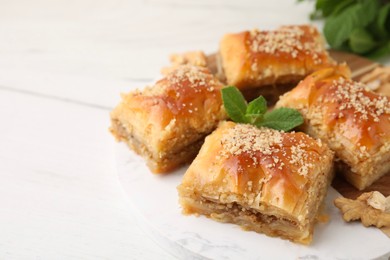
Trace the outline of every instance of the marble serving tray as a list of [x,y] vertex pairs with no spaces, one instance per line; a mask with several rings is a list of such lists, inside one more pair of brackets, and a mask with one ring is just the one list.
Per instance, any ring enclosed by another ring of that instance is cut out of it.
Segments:
[[169,174],[163,175],[152,174],[146,166],[143,159],[131,151],[123,144],[116,144],[116,157],[119,179],[141,226],[153,239],[180,259],[387,259],[390,255],[390,239],[382,232],[375,228],[366,228],[359,223],[345,223],[342,219],[338,209],[333,205],[333,200],[340,195],[335,189],[330,188],[326,199],[325,211],[329,216],[329,222],[321,223],[316,225],[313,243],[309,246],[300,245],[277,238],[273,238],[253,232],[245,231],[235,225],[216,222],[205,217],[187,216],[182,215],[176,188],[179,184],[187,166]]

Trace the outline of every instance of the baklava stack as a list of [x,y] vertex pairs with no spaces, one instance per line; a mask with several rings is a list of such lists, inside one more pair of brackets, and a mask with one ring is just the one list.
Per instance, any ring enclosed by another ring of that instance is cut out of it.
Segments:
[[184,213],[202,214],[218,221],[234,223],[239,225],[246,229],[264,233],[270,236],[278,236],[296,242],[307,244],[311,242],[314,224],[318,209],[324,198],[333,175],[333,153],[320,141],[315,140],[303,133],[286,133],[266,128],[259,128],[245,124],[236,124],[232,122],[223,122],[206,140],[198,155],[185,174],[182,183],[178,188],[180,200]]
[[364,189],[382,176],[390,172],[390,103],[388,97],[374,93],[362,84],[349,79],[349,70],[344,66],[338,66],[315,72],[300,83],[296,88],[282,96],[277,104],[279,106],[294,108],[299,110],[305,118],[304,131],[314,137],[322,139],[333,150],[340,161],[338,164],[340,171],[350,183],[360,190]]
[[264,31],[258,30],[246,31],[235,34],[228,34],[223,37],[220,44],[220,63],[223,71],[226,76],[227,84],[236,86],[241,89],[256,88],[269,85],[297,83],[307,75],[317,70],[334,64],[325,48],[325,42],[316,28],[312,26],[304,25],[299,26],[283,26],[276,30],[272,31]]
[[205,68],[189,65],[178,66],[178,67],[154,85],[141,91],[136,91],[123,95],[121,103],[111,112],[112,124],[110,130],[117,140],[125,142],[136,152],[145,158],[151,171],[157,173],[168,172],[186,163],[191,162],[199,150],[205,136],[215,129],[220,121],[227,117],[223,107],[220,90],[224,86]]
[[[315,27],[308,25],[301,25],[297,26],[283,26],[275,30],[260,30],[244,31],[239,33],[227,34],[222,38],[217,55],[206,56],[202,51],[194,51],[171,56],[172,66],[173,68],[181,64],[190,64],[207,67],[224,83],[238,87],[247,99],[251,100],[261,95],[265,96],[267,100],[270,104],[274,104],[280,95],[296,86],[296,84],[306,76],[319,69],[335,65],[335,63],[326,51],[324,39]],[[164,69],[164,71],[169,71],[169,69]]]

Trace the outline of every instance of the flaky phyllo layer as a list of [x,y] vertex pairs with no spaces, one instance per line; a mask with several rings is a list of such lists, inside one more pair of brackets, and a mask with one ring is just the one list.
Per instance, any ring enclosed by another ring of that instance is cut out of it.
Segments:
[[342,173],[351,184],[361,190],[367,187],[382,176],[390,171],[390,101],[388,97],[374,93],[362,84],[349,79],[348,67],[339,66],[318,71],[309,76],[295,88],[281,97],[277,105],[297,109],[301,112],[305,119],[303,130],[311,136],[319,138],[333,150],[340,161],[338,165]]
[[182,65],[175,68],[153,86],[140,91],[134,91],[122,96],[122,102],[111,112],[111,119],[112,125],[110,129],[114,136],[120,141],[127,143],[132,149],[145,158],[151,171],[157,173],[170,171],[192,160],[196,155],[205,136],[215,129],[220,121],[227,117],[223,108],[220,89],[224,86],[205,68],[189,65]]
[[240,225],[244,228],[272,236],[277,236],[305,244],[311,241],[314,223],[320,205],[325,195],[332,176],[332,165],[333,153],[321,142],[313,139],[302,133],[285,133],[274,130],[229,122],[224,122],[207,138],[198,155],[185,174],[182,184],[178,187],[180,200],[184,213],[196,213],[205,215],[219,221],[235,223]]

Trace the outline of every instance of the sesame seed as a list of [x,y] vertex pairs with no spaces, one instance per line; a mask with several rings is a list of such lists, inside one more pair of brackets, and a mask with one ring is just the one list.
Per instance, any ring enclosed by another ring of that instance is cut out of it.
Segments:
[[[308,37],[302,27],[298,26],[285,26],[273,31],[260,31],[256,29],[250,31],[250,38],[247,42],[252,52],[256,53],[260,52],[270,54],[276,54],[280,53],[289,54],[294,59],[299,57],[301,52],[312,57],[314,63],[317,64],[322,63],[321,54],[325,52],[323,44],[314,37]],[[310,28],[309,32],[314,35],[316,34],[316,29],[309,27]],[[257,67],[256,64],[252,64],[251,69],[253,71],[257,71]]]
[[[322,146],[321,141],[313,141],[313,143],[308,144],[306,139],[302,139],[302,134],[287,133],[267,128],[257,128],[257,127],[245,124],[237,124],[228,130],[222,135],[221,142],[223,148],[218,156],[219,158],[233,156],[238,156],[242,154],[248,155],[253,161],[253,166],[256,166],[260,158],[266,169],[276,169],[283,170],[286,161],[291,165],[295,165],[297,169],[297,173],[303,176],[307,176],[310,171],[314,166],[311,162],[314,160],[312,155],[309,156],[307,149],[314,145]],[[288,138],[292,144],[287,147],[282,143],[285,138]],[[300,139],[295,139],[296,135],[300,135]],[[289,152],[284,152],[289,149]],[[268,157],[271,161],[267,159]]]
[[272,154],[271,146],[277,143],[281,143],[282,139],[281,132],[274,130],[266,128],[259,129],[253,126],[244,124],[238,124],[231,128],[230,128],[226,134],[222,138],[221,142],[225,151],[233,155],[239,155],[243,153],[251,153],[259,151],[263,153],[268,155]]
[[189,86],[193,88],[197,88],[201,87],[208,86],[207,90],[211,92],[214,90],[214,87],[209,85],[216,84],[214,80],[213,76],[206,68],[189,65],[177,66],[179,67],[167,75],[167,79],[173,84],[183,84],[184,80],[190,82]]
[[380,121],[379,117],[384,114],[390,114],[390,106],[388,98],[389,97],[378,95],[373,96],[369,94],[374,92],[367,88],[364,84],[342,78],[337,79],[339,80],[334,80],[330,88],[335,90],[334,95],[329,101],[333,103],[341,104],[338,108],[339,112],[338,117],[340,118],[344,116],[343,110],[349,110],[353,111],[354,121],[356,121],[356,118],[366,121],[371,118],[375,123]]
[[168,73],[166,77],[156,82],[155,85],[146,87],[143,91],[134,91],[133,95],[156,96],[162,96],[167,95],[168,89],[174,91],[176,99],[180,99],[182,95],[187,95],[185,91],[182,91],[182,89],[192,89],[195,93],[199,93],[202,91],[214,92],[222,87],[222,85],[207,68],[190,65],[179,65],[173,70]]

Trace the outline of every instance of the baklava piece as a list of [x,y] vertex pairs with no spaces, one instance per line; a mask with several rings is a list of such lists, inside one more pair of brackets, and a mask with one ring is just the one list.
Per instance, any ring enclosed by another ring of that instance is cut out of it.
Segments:
[[321,35],[315,27],[307,25],[299,26],[285,26],[273,31],[262,31],[258,30],[246,31],[239,33],[225,35],[220,43],[219,59],[220,69],[226,77],[227,84],[237,86],[250,99],[261,94],[269,99],[273,97],[277,97],[293,87],[302,79],[309,74],[321,68],[334,65],[334,61],[330,57],[325,48],[325,43]]
[[306,119],[302,129],[311,136],[322,139],[333,150],[340,161],[338,164],[340,171],[351,184],[361,191],[390,171],[390,105],[388,97],[377,94],[366,88],[364,84],[352,81],[346,68],[342,66],[324,69],[316,72],[304,79],[296,88],[282,96],[277,106],[288,107],[298,109]]
[[151,171],[155,173],[161,173],[170,171],[192,160],[196,155],[200,148],[205,136],[214,130],[220,121],[226,118],[221,97],[220,90],[223,86],[206,68],[188,65],[178,67],[164,78],[158,81],[154,86],[146,88],[142,91],[137,90],[122,96],[122,101],[111,113],[112,124],[110,130],[117,140],[127,143],[129,147],[145,158]]
[[251,230],[271,236],[276,236],[296,242],[306,244],[311,242],[315,220],[319,207],[325,196],[330,182],[333,176],[333,153],[320,140],[315,140],[303,133],[287,133],[265,128],[258,128],[245,124],[236,124],[232,122],[223,122],[212,134],[207,137],[199,153],[185,174],[182,182],[178,189],[180,202],[184,214],[201,214],[218,221],[233,223],[239,225],[246,230]]

